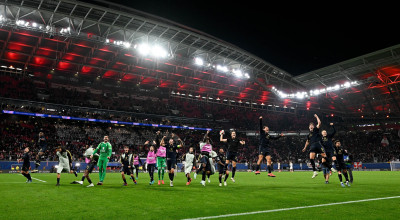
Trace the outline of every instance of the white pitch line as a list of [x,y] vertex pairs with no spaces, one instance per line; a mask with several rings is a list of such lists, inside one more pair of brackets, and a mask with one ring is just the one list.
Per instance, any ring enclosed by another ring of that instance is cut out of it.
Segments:
[[32,177],[30,178],[43,182],[48,182],[43,180],[42,180]]
[[[32,177],[30,178],[37,180],[41,182],[48,182],[43,180],[42,180]],[[23,176],[22,173],[21,175]]]
[[210,219],[221,218],[239,216],[249,215],[265,213],[275,212],[293,210],[310,208],[328,206],[345,204],[356,203],[372,201],[383,200],[400,198],[400,196],[395,196],[391,197],[387,197],[377,198],[358,200],[341,202],[333,203],[321,204],[317,205],[305,206],[277,209],[269,210],[257,211],[241,213],[229,214],[214,216],[201,217],[184,219],[185,220],[197,220]]

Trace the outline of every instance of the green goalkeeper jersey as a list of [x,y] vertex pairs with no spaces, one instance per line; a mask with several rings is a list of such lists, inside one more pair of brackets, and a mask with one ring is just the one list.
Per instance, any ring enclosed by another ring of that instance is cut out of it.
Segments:
[[93,155],[94,155],[99,152],[100,153],[99,158],[104,159],[108,157],[111,157],[112,153],[112,146],[109,142],[105,143],[106,142],[101,142],[95,150],[94,149]]

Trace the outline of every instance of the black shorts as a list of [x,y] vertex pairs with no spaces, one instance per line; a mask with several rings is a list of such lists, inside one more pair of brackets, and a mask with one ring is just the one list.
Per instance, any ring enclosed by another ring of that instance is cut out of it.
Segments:
[[44,152],[42,153],[46,152],[47,148],[47,145],[43,146],[42,145],[40,149],[39,152]]
[[29,166],[22,166],[21,170],[25,172],[28,172],[29,170]]
[[225,164],[224,165],[218,164],[218,168],[219,174],[225,174],[227,170],[227,168]]
[[124,174],[129,175],[133,174],[133,169],[126,166],[125,166],[121,167],[121,168],[120,172],[124,172]]
[[310,148],[310,153],[318,153],[320,154],[325,153],[325,149],[324,148],[321,144],[317,142],[318,143],[313,143]]
[[94,163],[93,162],[89,163],[86,167],[86,169],[89,173],[93,173],[92,172],[94,169],[97,163]]
[[238,162],[236,161],[238,161],[237,152],[227,152],[227,160],[232,161]]
[[336,167],[338,171],[342,171],[346,169],[347,169],[347,167],[344,161],[337,161],[338,166]]
[[334,156],[334,152],[332,151],[326,151],[326,155],[328,159],[329,157],[329,159],[333,157]]
[[263,155],[263,157],[270,156],[270,149],[269,148],[265,148],[259,147],[259,155]]
[[176,163],[176,159],[168,158],[167,159],[167,170],[171,170],[173,167],[175,170]]
[[209,163],[209,159],[206,155],[202,155],[201,159],[200,160],[201,163],[205,163],[205,164]]

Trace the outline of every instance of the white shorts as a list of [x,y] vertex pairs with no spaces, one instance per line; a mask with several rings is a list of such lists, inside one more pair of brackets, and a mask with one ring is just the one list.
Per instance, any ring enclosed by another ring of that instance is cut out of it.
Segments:
[[190,165],[185,165],[185,171],[184,169],[185,174],[187,174],[191,173],[193,166],[192,164],[188,164]]
[[215,166],[213,162],[213,159],[211,158],[209,158],[209,160],[211,168],[211,174],[212,176],[215,172]]
[[68,172],[69,174],[70,170],[70,166],[68,165],[63,165],[59,164],[57,169],[57,173],[61,173],[63,170]]

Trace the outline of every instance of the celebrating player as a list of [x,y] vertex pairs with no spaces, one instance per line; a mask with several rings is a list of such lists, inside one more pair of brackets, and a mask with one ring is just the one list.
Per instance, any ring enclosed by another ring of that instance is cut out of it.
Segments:
[[65,148],[60,146],[56,149],[57,153],[56,153],[59,158],[59,162],[57,170],[57,182],[56,186],[60,186],[60,175],[64,170],[68,172],[68,174],[71,170],[70,169],[70,165],[67,152]]
[[26,184],[27,183],[31,183],[32,181],[32,179],[29,172],[30,164],[29,147],[26,147],[24,150],[24,156],[20,159],[18,161],[19,164],[22,160],[23,161],[23,165],[21,170],[21,174],[27,178]]
[[219,186],[222,186],[222,176],[225,175],[224,180],[224,186],[227,186],[226,180],[227,180],[229,176],[229,172],[227,168],[226,161],[226,155],[223,148],[220,148],[219,151],[218,155],[217,160],[219,175]]
[[134,177],[133,170],[133,156],[130,152],[129,154],[129,148],[130,147],[126,146],[124,148],[124,152],[125,153],[121,154],[119,162],[121,163],[121,170],[120,170],[122,178],[124,182],[123,186],[127,186],[128,185],[125,177],[125,174],[130,175],[134,183],[137,184],[137,182]]
[[272,172],[270,149],[269,145],[270,140],[276,140],[283,136],[284,136],[282,132],[278,137],[272,137],[269,133],[269,127],[267,126],[263,126],[262,120],[262,116],[260,116],[259,119],[260,124],[259,130],[260,128],[260,138],[259,153],[259,157],[257,163],[257,165],[255,175],[260,174],[260,165],[264,157],[267,161],[267,166],[268,176],[271,177],[275,177],[275,176]]
[[307,142],[306,140],[305,146],[302,151],[305,152],[308,146],[310,146],[310,161],[314,172],[312,178],[315,178],[318,174],[315,164],[315,155],[319,153],[322,157],[322,162],[326,164],[326,155],[325,150],[321,144],[321,135],[319,131],[320,126],[321,122],[319,118],[315,113],[314,116],[317,120],[317,127],[312,121],[309,125],[310,134],[307,137]]
[[175,172],[176,158],[177,155],[176,150],[182,146],[183,146],[183,142],[178,136],[178,142],[179,140],[180,144],[175,143],[174,139],[172,139],[176,136],[173,132],[172,135],[167,145],[166,144],[167,154],[167,168],[169,175],[170,182],[170,186],[173,187],[174,173]]
[[154,172],[156,161],[156,157],[157,157],[155,152],[154,151],[154,146],[150,146],[150,149],[147,155],[146,163],[147,165],[147,169],[149,173],[150,179],[150,183],[148,184],[153,185],[154,183]]
[[78,183],[82,185],[84,180],[85,180],[85,177],[89,183],[90,184],[86,187],[93,187],[94,185],[92,182],[90,177],[89,176],[89,175],[94,169],[98,162],[99,156],[99,154],[95,153],[91,160],[90,158],[93,154],[94,150],[93,146],[88,146],[87,150],[85,151],[84,155],[86,159],[89,159],[89,161],[87,161],[87,165],[83,176],[81,180],[82,181],[75,181]]
[[333,132],[329,133],[325,130],[324,130],[321,132],[322,136],[322,142],[321,142],[324,147],[326,153],[327,159],[327,163],[328,167],[332,172],[336,172],[336,171],[332,166],[332,160],[335,164],[335,166],[337,165],[336,156],[334,156],[335,147],[333,145],[332,139],[334,136],[336,132],[336,130],[332,123],[330,123],[331,129],[332,127],[332,131]]
[[193,147],[190,147],[188,153],[183,156],[183,159],[185,163],[184,169],[186,177],[187,177],[187,181],[186,185],[189,185],[191,183],[192,179],[190,176],[190,174],[192,170],[195,165],[196,162],[194,154],[194,150]]
[[96,184],[98,185],[102,185],[106,175],[106,172],[107,164],[112,154],[112,146],[109,142],[109,138],[108,136],[104,136],[103,140],[94,151],[91,157],[92,160],[93,156],[93,155],[99,152],[100,153],[98,163],[97,165],[99,169],[99,182]]
[[142,166],[143,167],[144,167],[142,161],[140,159],[139,154],[133,154],[133,164],[135,168],[136,178],[137,179],[138,179],[139,167],[141,164]]
[[165,140],[166,136],[164,136],[161,140],[161,142],[157,141],[160,139],[158,138],[156,138],[156,144],[157,142],[159,147],[158,147],[156,155],[157,157],[157,161],[158,179],[158,185],[160,185],[160,181],[161,179],[161,184],[164,184],[164,175],[166,164],[166,155]]
[[40,165],[40,157],[46,152],[47,148],[47,143],[46,138],[43,132],[39,132],[39,135],[38,144],[40,148],[40,149],[37,155],[36,156],[35,168],[34,172],[38,172],[38,168]]
[[232,163],[232,176],[231,180],[235,183],[235,179],[234,179],[236,171],[236,164],[238,160],[237,155],[238,155],[239,145],[244,145],[245,143],[245,141],[237,139],[236,132],[234,131],[231,132],[231,137],[226,139],[223,138],[224,134],[224,130],[223,129],[220,133],[220,141],[228,144],[228,150],[227,155],[226,166],[228,166],[231,161]]
[[202,172],[202,179],[201,183],[204,187],[205,185],[205,183],[206,175],[210,174],[211,170],[211,166],[209,158],[212,150],[212,146],[210,143],[210,139],[208,136],[209,132],[210,133],[209,129],[204,136],[202,141],[200,143],[200,150],[201,152],[199,156],[200,166],[196,173]]
[[337,168],[338,172],[338,176],[342,187],[345,187],[342,180],[342,172],[345,177],[347,186],[350,186],[347,170],[347,168],[344,159],[345,150],[344,149],[341,145],[341,142],[338,140],[337,139],[334,143],[336,152],[336,157],[338,162],[338,166]]

